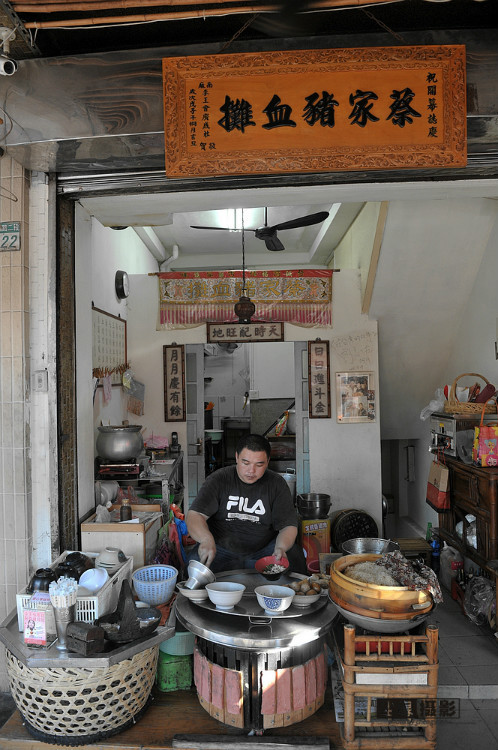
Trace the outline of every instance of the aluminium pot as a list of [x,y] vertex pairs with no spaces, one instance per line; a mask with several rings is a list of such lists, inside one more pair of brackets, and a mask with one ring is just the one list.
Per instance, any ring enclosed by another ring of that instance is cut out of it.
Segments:
[[123,462],[135,459],[141,454],[144,448],[143,438],[141,433],[142,425],[130,425],[128,426],[102,426],[98,427],[98,434],[96,444],[98,456],[107,460],[117,462]]

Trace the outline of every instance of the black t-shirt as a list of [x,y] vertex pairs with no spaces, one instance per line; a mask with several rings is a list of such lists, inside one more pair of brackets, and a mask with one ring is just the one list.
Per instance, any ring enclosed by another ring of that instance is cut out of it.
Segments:
[[282,477],[269,469],[255,484],[247,484],[240,479],[235,465],[222,468],[209,475],[189,509],[208,516],[208,525],[217,545],[244,554],[259,550],[274,539],[279,531],[287,526],[298,526],[297,516],[288,485]]

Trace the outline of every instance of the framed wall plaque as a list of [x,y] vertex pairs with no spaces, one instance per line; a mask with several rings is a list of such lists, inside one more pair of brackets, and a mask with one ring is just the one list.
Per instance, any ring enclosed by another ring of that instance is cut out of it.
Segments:
[[214,175],[307,172],[439,167],[452,168],[465,166],[467,159],[466,136],[466,66],[464,45],[403,46],[389,47],[278,51],[163,58],[163,66],[166,175],[170,177],[189,177]]
[[329,342],[318,340],[308,342],[308,379],[309,401],[309,418],[330,418],[331,414],[330,383]]
[[253,342],[261,342],[284,341],[284,327],[283,322],[252,322],[248,324],[244,323],[217,323],[207,322],[207,343],[240,342],[244,343]]
[[164,422],[180,422],[185,421],[186,417],[185,369],[184,345],[163,345],[164,394]]
[[346,423],[373,422],[376,418],[376,404],[374,384],[374,377],[372,372],[337,372],[336,379],[337,422]]

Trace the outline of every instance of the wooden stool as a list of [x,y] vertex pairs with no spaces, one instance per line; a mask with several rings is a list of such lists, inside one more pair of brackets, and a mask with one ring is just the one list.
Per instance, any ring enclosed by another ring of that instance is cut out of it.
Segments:
[[429,543],[422,537],[415,538],[397,538],[393,540],[397,542],[403,555],[407,558],[411,558],[420,556],[424,557],[426,565],[430,567],[432,549]]

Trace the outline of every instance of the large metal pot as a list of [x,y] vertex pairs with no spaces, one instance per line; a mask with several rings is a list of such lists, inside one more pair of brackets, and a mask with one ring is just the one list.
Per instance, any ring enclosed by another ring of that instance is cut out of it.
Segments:
[[100,457],[110,461],[121,462],[129,461],[138,457],[143,450],[144,446],[141,430],[142,430],[142,425],[132,425],[128,426],[102,426],[98,427],[98,434],[96,442],[97,453]]
[[297,495],[296,503],[298,512],[302,518],[311,519],[327,518],[331,505],[331,499],[330,495],[322,493],[303,493]]

